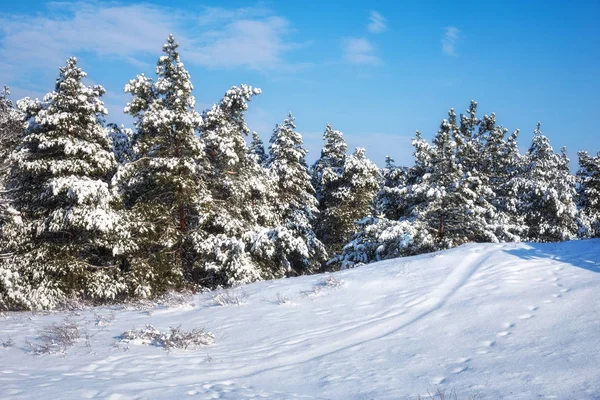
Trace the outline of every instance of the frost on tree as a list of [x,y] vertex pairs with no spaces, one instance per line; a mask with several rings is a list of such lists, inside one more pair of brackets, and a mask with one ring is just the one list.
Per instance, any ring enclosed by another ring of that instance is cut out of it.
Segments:
[[113,144],[122,156],[124,161],[131,160],[120,168],[115,178],[131,221],[131,229],[138,247],[136,251],[129,255],[130,277],[134,286],[134,294],[140,296],[150,296],[169,288],[181,286],[186,279],[193,280],[193,267],[198,256],[193,247],[191,237],[202,225],[210,203],[210,198],[205,180],[206,160],[203,144],[195,134],[202,125],[202,116],[195,111],[195,100],[189,74],[180,59],[177,43],[171,34],[163,48],[164,55],[159,58],[156,69],[156,81],[141,74],[124,87],[133,97],[124,111],[135,118],[135,132],[131,138],[133,153],[127,154],[127,134],[121,131],[113,132]]
[[21,214],[7,230],[15,235],[11,243],[12,257],[3,259],[0,275],[0,308],[51,308],[64,297],[79,296],[94,300],[113,300],[122,295],[126,288],[120,275],[120,265],[116,256],[124,250],[121,246],[128,242],[122,238],[120,215],[113,207],[114,201],[109,186],[109,179],[117,167],[107,132],[102,123],[106,110],[99,97],[106,91],[100,86],[86,87],[81,80],[87,75],[78,68],[76,58],[71,58],[61,70],[54,91],[46,95],[42,101],[25,99],[18,103],[25,115],[27,125],[23,141],[11,156],[13,170],[10,182],[15,209]]
[[295,119],[290,112],[282,125],[277,125],[270,140],[269,154],[267,165],[275,181],[277,214],[280,219],[279,226],[270,233],[278,253],[277,260],[296,274],[310,273],[316,271],[326,259],[326,252],[324,246],[317,238],[312,227],[312,223],[318,214],[318,205],[305,159],[307,152],[303,145],[303,140],[294,123]]
[[528,228],[528,240],[544,242],[560,241],[574,239],[577,232],[577,208],[574,201],[576,194],[575,177],[570,173],[569,164],[565,149],[561,149],[561,154],[555,153],[548,138],[541,133],[541,123],[537,124],[529,151],[525,154],[523,174],[517,179],[515,185],[518,198],[518,207],[525,216],[525,222]]
[[277,217],[274,209],[275,199],[271,180],[265,170],[249,151],[244,138],[250,131],[244,119],[244,114],[252,97],[261,93],[260,89],[245,85],[229,89],[221,101],[203,113],[204,124],[201,130],[201,137],[205,145],[205,153],[209,163],[209,173],[208,178],[210,193],[215,206],[209,212],[202,230],[195,236],[194,245],[202,257],[196,265],[196,271],[207,285],[214,286],[249,282],[261,279],[280,277],[285,273],[285,266],[275,266],[271,259],[276,252],[269,235],[270,229],[276,225]]

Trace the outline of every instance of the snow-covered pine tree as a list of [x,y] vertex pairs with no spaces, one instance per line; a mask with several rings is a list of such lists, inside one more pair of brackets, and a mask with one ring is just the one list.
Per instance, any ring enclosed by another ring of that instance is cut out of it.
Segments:
[[259,165],[265,165],[267,160],[267,156],[264,144],[257,132],[253,131],[252,134],[252,140],[250,144],[249,151]]
[[270,230],[277,222],[273,184],[266,171],[249,152],[244,138],[250,131],[244,119],[244,114],[252,97],[261,93],[260,89],[245,85],[229,89],[221,101],[203,113],[204,124],[201,130],[201,136],[205,144],[207,157],[210,163],[209,186],[215,206],[210,212],[202,229],[196,236],[194,242],[198,252],[203,255],[197,264],[197,271],[207,285],[216,286],[250,282],[255,280],[282,277],[287,269],[283,266],[274,264],[272,258],[275,253],[274,245],[269,235]]
[[135,160],[135,153],[133,149],[133,130],[126,128],[123,125],[119,126],[113,123],[109,123],[107,126],[112,145],[114,155],[118,164],[125,164]]
[[14,206],[21,214],[9,231],[22,235],[22,240],[12,240],[12,257],[3,259],[0,274],[0,308],[25,308],[29,309],[52,308],[64,298],[76,296],[99,301],[115,299],[124,294],[126,287],[120,275],[120,265],[116,263],[115,255],[123,251],[127,242],[120,234],[120,214],[113,208],[114,202],[109,186],[109,181],[116,167],[107,130],[102,126],[106,110],[100,98],[105,91],[101,86],[86,87],[81,80],[87,75],[78,68],[76,58],[71,58],[61,70],[54,91],[46,95],[42,101],[23,99],[18,106],[24,111],[27,123],[25,135],[21,144],[11,155],[12,165],[11,183]]
[[[419,135],[415,141],[417,162],[413,173],[409,173],[409,184],[405,190],[412,217],[415,217],[437,235],[440,247],[454,246],[469,241],[498,241],[487,222],[494,217],[494,207],[485,200],[490,194],[490,189],[486,182],[486,177],[475,168],[477,155],[477,151],[472,139],[467,136],[472,130],[472,126],[462,129],[456,125],[456,115],[451,108],[448,120],[443,120],[432,145],[428,145]],[[467,118],[468,123],[474,119]],[[422,172],[421,177],[416,171]]]
[[177,42],[171,34],[163,48],[164,55],[159,58],[156,70],[157,77],[156,81],[141,75],[125,86],[125,92],[131,93],[133,97],[124,111],[134,117],[136,131],[132,139],[135,155],[132,161],[121,166],[115,179],[130,217],[132,233],[139,248],[129,256],[130,268],[129,275],[135,296],[151,296],[173,287],[179,287],[187,280],[194,280],[193,267],[197,257],[189,236],[200,228],[211,204],[206,182],[206,158],[203,145],[196,134],[202,123],[202,117],[195,110],[195,100],[189,74],[180,59]]
[[579,159],[579,169],[577,173],[577,204],[584,219],[584,225],[589,225],[588,231],[581,236],[585,236],[600,237],[600,152],[595,156],[590,156],[585,150],[578,153]]
[[515,130],[511,135],[507,137],[507,129],[501,126],[496,125],[496,118],[494,114],[484,116],[481,122],[478,135],[481,145],[476,167],[487,179],[491,192],[487,192],[486,200],[493,205],[496,210],[494,217],[488,220],[489,228],[493,230],[497,238],[502,241],[519,241],[521,237],[526,236],[526,228],[523,214],[517,209],[516,202],[517,198],[513,184],[513,180],[518,179],[522,166],[522,157],[518,151],[517,140],[519,130]]
[[316,197],[319,203],[319,215],[315,225],[315,231],[318,237],[326,246],[329,253],[332,254],[331,244],[339,242],[340,238],[336,236],[336,229],[330,224],[338,224],[330,215],[329,208],[337,205],[337,192],[341,184],[341,178],[345,167],[347,145],[341,131],[333,130],[328,122],[323,137],[325,141],[320,158],[314,163],[311,169],[311,181],[316,193]]
[[394,164],[394,160],[387,155],[385,165],[381,171],[382,179],[382,185],[375,201],[377,213],[391,220],[398,220],[404,215],[406,204],[403,191],[407,183],[407,178],[408,168],[399,167]]
[[379,189],[381,177],[378,167],[365,157],[365,149],[357,148],[354,153],[346,158],[341,176],[334,190],[328,192],[330,202],[328,207],[322,211],[323,215],[322,222],[327,231],[327,244],[331,250],[331,254],[339,254],[358,229],[356,223],[366,217],[373,215],[373,201]]
[[574,201],[576,193],[575,179],[569,170],[569,162],[564,149],[560,155],[555,153],[548,138],[541,133],[541,123],[537,124],[529,151],[525,154],[524,167],[524,172],[520,178],[515,180],[515,184],[518,195],[518,209],[525,214],[525,222],[528,227],[528,240],[546,242],[569,240],[576,237],[577,227],[577,208]]
[[0,229],[5,221],[11,218],[13,214],[12,210],[10,206],[8,182],[10,174],[11,163],[10,162],[10,154],[15,150],[21,139],[24,132],[23,122],[24,115],[13,103],[9,98],[10,92],[6,85],[0,92]]
[[327,258],[324,246],[316,237],[312,227],[312,223],[318,213],[318,204],[305,159],[307,152],[303,145],[302,136],[296,130],[295,119],[290,112],[282,125],[277,125],[270,140],[269,155],[267,165],[274,177],[277,199],[277,212],[280,217],[281,225],[274,230],[273,234],[278,254],[278,261],[289,266],[297,275],[316,271]]

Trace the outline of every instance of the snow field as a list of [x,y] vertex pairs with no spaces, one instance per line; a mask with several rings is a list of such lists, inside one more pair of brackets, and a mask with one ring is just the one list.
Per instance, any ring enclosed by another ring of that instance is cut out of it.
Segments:
[[[243,298],[239,305],[219,305],[212,293],[199,294],[186,303],[171,307],[159,306],[149,309],[125,309],[118,306],[49,314],[9,313],[0,318],[0,342],[10,337],[14,345],[0,348],[0,397],[10,399],[50,398],[73,399],[172,399],[177,398],[220,399],[266,398],[279,399],[413,399],[438,387],[455,389],[461,399],[476,394],[485,399],[507,398],[514,399],[551,398],[599,399],[600,391],[600,239],[552,244],[471,244],[442,252],[386,261],[337,273],[255,283],[232,290],[229,294]],[[167,352],[158,347],[121,342],[119,336],[127,330],[143,328],[148,323],[163,332],[179,324],[184,331],[202,327],[215,335],[215,344],[185,351],[177,349]],[[68,316],[88,335],[64,354],[33,356],[26,342],[36,342],[39,330]]]

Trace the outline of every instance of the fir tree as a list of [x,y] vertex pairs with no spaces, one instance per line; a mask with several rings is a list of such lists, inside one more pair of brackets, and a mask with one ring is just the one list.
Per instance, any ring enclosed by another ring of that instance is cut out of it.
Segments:
[[13,202],[22,220],[14,220],[19,226],[11,226],[9,231],[22,235],[24,241],[12,240],[13,257],[3,260],[2,268],[9,271],[10,282],[0,282],[0,308],[50,308],[66,297],[79,296],[95,300],[110,300],[121,296],[126,288],[119,274],[119,267],[114,256],[125,250],[127,241],[120,233],[120,214],[113,208],[114,200],[109,189],[109,180],[116,167],[107,130],[102,126],[106,110],[100,98],[105,91],[101,86],[85,87],[81,80],[87,75],[78,68],[76,58],[71,58],[61,70],[54,91],[46,95],[42,101],[25,99],[18,104],[25,114],[27,125],[22,144],[12,153],[13,169],[10,185],[13,189]]
[[278,212],[281,217],[282,229],[277,229],[277,237],[285,240],[277,240],[280,254],[281,262],[288,266],[296,273],[307,273],[316,270],[326,258],[326,253],[323,245],[316,237],[311,224],[318,213],[318,205],[305,159],[307,151],[304,149],[301,135],[296,131],[295,119],[290,112],[282,125],[277,125],[270,140],[268,167],[275,176]]
[[157,77],[156,81],[141,75],[125,86],[125,91],[134,95],[124,111],[134,117],[136,131],[132,139],[134,153],[133,161],[122,166],[115,180],[118,184],[132,223],[132,232],[138,246],[138,251],[130,255],[130,272],[134,287],[134,294],[140,296],[150,296],[172,287],[180,287],[185,280],[193,280],[192,271],[197,255],[192,248],[190,236],[200,228],[210,203],[205,177],[206,161],[203,144],[195,134],[202,124],[202,118],[195,110],[195,100],[189,74],[181,61],[175,40],[171,34],[163,48],[164,55],[159,58],[156,69]]

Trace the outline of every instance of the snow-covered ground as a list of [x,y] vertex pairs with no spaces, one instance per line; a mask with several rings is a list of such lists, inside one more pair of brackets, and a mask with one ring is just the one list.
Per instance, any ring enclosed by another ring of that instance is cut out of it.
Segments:
[[[219,399],[267,398],[278,399],[410,399],[439,387],[455,389],[460,398],[481,394],[482,399],[600,399],[600,239],[552,244],[473,244],[438,253],[382,262],[338,273],[256,283],[234,290],[232,295],[244,298],[245,304],[217,306],[210,293],[195,296],[190,303],[147,310],[104,307],[79,312],[70,316],[89,337],[89,346],[82,340],[63,355],[33,356],[26,342],[34,342],[41,327],[64,320],[66,313],[41,314],[10,313],[0,317],[0,342],[10,336],[14,345],[0,348],[0,399],[178,399],[182,398]],[[161,330],[181,324],[186,331],[200,326],[215,334],[215,344],[194,350],[165,351],[159,347],[117,341],[125,330],[142,328],[148,323]]]

